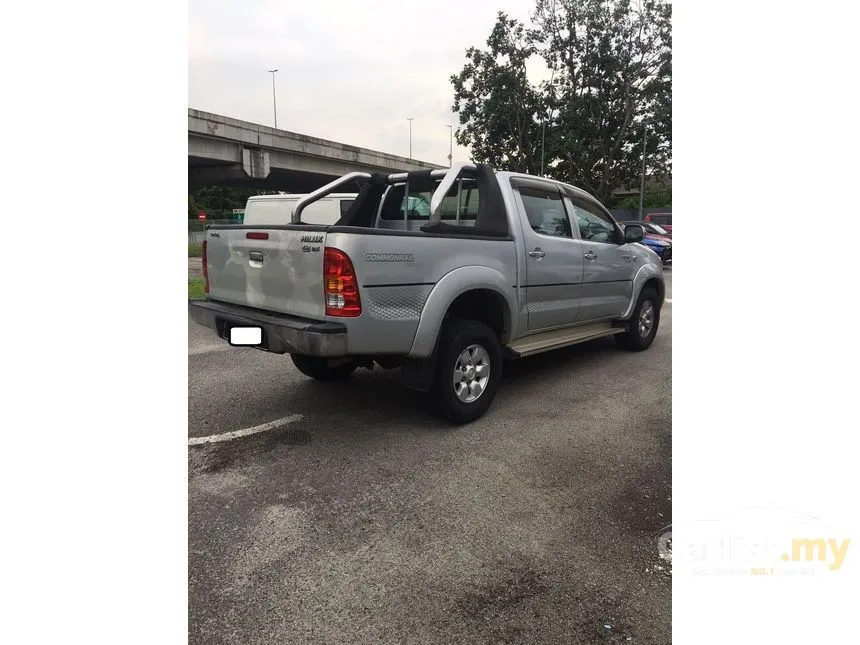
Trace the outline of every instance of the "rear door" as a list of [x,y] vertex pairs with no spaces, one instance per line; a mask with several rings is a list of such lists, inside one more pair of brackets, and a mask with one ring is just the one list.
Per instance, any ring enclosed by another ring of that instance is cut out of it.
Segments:
[[634,255],[628,243],[623,243],[623,234],[610,215],[595,205],[583,200],[568,198],[574,221],[579,231],[583,264],[580,307],[577,320],[582,322],[619,316],[627,309],[632,293],[632,281],[635,270]]
[[525,261],[526,269],[525,299],[527,304],[528,330],[539,330],[573,324],[577,317],[583,271],[583,257],[579,241],[574,238],[569,217],[564,204],[564,198],[558,186],[549,182],[512,177],[511,182],[519,208],[526,253]]
[[326,234],[324,227],[300,225],[299,226],[241,227],[214,227],[207,230],[207,267],[209,278],[209,298],[216,300],[319,320],[325,319],[325,306],[323,288],[323,260]]

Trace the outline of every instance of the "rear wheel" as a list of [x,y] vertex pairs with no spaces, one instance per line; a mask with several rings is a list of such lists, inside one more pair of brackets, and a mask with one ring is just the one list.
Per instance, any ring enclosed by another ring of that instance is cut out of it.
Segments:
[[299,371],[308,376],[321,381],[337,381],[345,379],[358,367],[353,360],[336,359],[329,359],[296,354],[291,354],[292,361]]
[[485,324],[470,320],[450,319],[444,323],[441,333],[438,353],[436,361],[432,396],[438,412],[442,417],[461,424],[470,422],[483,415],[491,404],[501,381],[502,359],[500,343],[494,331]]
[[616,334],[616,341],[621,347],[630,351],[642,351],[650,347],[658,331],[660,313],[659,304],[659,297],[656,290],[650,286],[642,290],[630,320],[628,330],[624,333]]

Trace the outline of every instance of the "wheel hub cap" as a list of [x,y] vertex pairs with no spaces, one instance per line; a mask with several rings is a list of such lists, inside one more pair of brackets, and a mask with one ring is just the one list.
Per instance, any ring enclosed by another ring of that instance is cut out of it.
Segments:
[[647,337],[650,333],[654,325],[655,313],[654,307],[650,300],[645,302],[641,310],[638,323],[638,328],[640,336]]
[[489,379],[491,366],[488,352],[480,345],[474,344],[467,347],[456,359],[453,371],[453,386],[455,393],[459,400],[465,403],[471,403],[478,399],[484,392]]

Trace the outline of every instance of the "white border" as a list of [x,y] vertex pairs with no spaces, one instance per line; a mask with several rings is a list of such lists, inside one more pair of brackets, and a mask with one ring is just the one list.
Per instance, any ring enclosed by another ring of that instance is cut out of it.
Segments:
[[[829,3],[803,8],[782,2],[742,2],[704,3],[687,0],[674,3],[673,181],[673,240],[673,381],[673,545],[703,543],[703,534],[739,536],[748,544],[772,541],[780,545],[808,531],[826,537],[837,531],[854,541],[840,570],[813,576],[699,575],[676,560],[673,575],[673,641],[677,643],[810,643],[855,636],[845,619],[855,613],[860,551],[857,451],[852,440],[856,427],[858,345],[854,341],[854,303],[858,271],[847,187],[856,185],[857,123],[852,61],[857,9]],[[814,517],[802,528],[792,518]],[[747,516],[739,529],[732,517]]]
[[[187,637],[187,403],[186,290],[180,278],[185,270],[187,17],[182,4],[163,1],[137,5],[86,1],[17,4],[5,14],[3,99],[3,330],[28,325],[29,342],[4,345],[2,488],[5,494],[4,641],[57,640],[84,633],[88,642],[184,642]],[[797,10],[785,2],[675,2],[674,171],[675,259],[673,316],[674,358],[673,522],[681,525],[755,506],[812,514],[859,540],[856,420],[858,350],[854,338],[858,266],[852,218],[858,136],[855,78],[857,7],[825,2]],[[819,642],[832,634],[852,639],[859,556],[852,551],[836,575],[794,579],[673,575],[674,642]],[[97,342],[82,342],[92,327],[100,329]]]
[[187,18],[183,3],[159,1],[139,5],[87,1],[22,3],[4,10],[3,140],[3,332],[28,326],[28,339],[3,345],[3,433],[4,549],[3,642],[57,642],[61,641],[165,643],[187,641],[187,295],[182,276],[186,271]]

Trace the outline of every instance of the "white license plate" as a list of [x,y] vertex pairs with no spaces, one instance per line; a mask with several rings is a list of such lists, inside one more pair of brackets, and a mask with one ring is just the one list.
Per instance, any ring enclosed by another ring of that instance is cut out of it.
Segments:
[[259,327],[232,327],[230,330],[230,336],[229,341],[231,345],[250,346],[260,345],[262,342],[262,329]]

